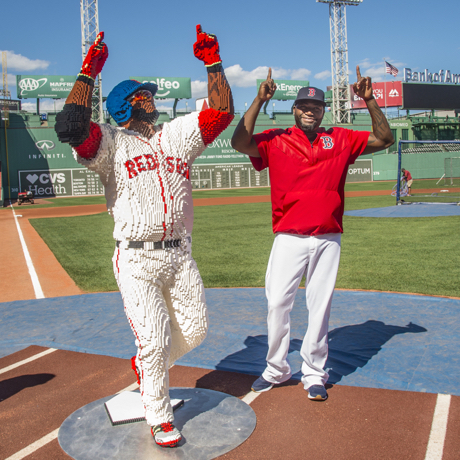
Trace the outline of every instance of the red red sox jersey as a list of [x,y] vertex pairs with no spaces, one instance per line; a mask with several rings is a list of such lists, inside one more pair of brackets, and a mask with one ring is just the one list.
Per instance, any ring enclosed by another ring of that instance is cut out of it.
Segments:
[[116,240],[157,241],[182,238],[192,233],[193,221],[193,204],[191,191],[190,170],[193,162],[205,149],[228,125],[233,117],[229,114],[210,109],[200,112],[196,112],[164,124],[149,140],[136,132],[106,124],[99,125],[101,137],[99,147],[95,156],[89,159],[83,158],[74,149],[74,155],[78,162],[99,174],[101,181],[105,188],[108,212],[114,219],[114,231],[113,235]]
[[342,219],[344,210],[344,187],[348,168],[365,149],[370,132],[364,131],[354,131],[341,128],[319,129],[317,137],[312,145],[301,129],[295,126],[285,130],[279,129],[269,130],[253,136],[257,144],[261,158],[250,157],[254,168],[259,171],[269,166],[271,189],[273,231],[304,235],[318,235],[330,233],[343,233]]

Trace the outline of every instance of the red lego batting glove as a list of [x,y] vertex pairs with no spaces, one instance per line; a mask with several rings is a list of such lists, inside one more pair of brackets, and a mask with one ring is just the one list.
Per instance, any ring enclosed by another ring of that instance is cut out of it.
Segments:
[[102,41],[104,37],[104,32],[100,32],[97,36],[96,40],[90,48],[86,56],[84,61],[79,75],[83,75],[88,77],[94,80],[96,76],[100,73],[103,67],[108,56],[108,49],[105,43]]
[[199,60],[203,61],[206,67],[210,67],[216,64],[220,64],[222,61],[219,54],[219,45],[217,39],[215,35],[209,34],[202,32],[201,25],[196,25],[197,36],[197,40],[194,44],[194,54]]

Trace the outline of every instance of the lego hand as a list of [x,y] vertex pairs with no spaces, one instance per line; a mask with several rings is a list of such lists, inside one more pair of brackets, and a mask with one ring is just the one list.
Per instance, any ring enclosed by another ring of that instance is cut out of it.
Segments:
[[104,37],[104,32],[100,32],[97,36],[95,41],[88,51],[84,61],[79,75],[84,75],[94,80],[96,76],[100,73],[103,67],[108,56],[108,49],[105,43],[102,41]]
[[194,54],[199,60],[203,61],[206,67],[210,67],[214,65],[222,62],[219,53],[219,46],[218,41],[215,35],[209,34],[202,32],[201,25],[196,25],[197,36],[197,40],[194,44]]

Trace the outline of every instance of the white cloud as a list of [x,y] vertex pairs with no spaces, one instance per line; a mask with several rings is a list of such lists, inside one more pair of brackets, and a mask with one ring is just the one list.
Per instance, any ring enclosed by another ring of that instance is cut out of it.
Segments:
[[[58,112],[62,110],[65,103],[65,99],[59,99],[55,100],[49,99],[41,99],[39,109],[40,107],[40,113],[50,112],[54,112],[54,111]],[[26,102],[23,100],[21,104],[21,109],[30,112],[36,112],[36,102]]]
[[[267,78],[269,67],[265,66],[261,66],[249,71],[245,70],[238,64],[225,68],[225,73],[231,86],[236,87],[249,87],[256,86],[256,80],[261,79],[265,80]],[[287,79],[302,80],[306,78],[311,74],[310,70],[302,68],[298,69],[294,69],[272,68],[272,79]]]
[[[386,74],[383,60],[379,62],[371,62],[368,58],[359,63],[361,75],[371,77],[373,81],[381,81],[385,80],[387,74]],[[390,58],[385,60],[390,63],[396,67],[401,71],[404,66],[404,63],[393,61]],[[353,77],[353,82],[356,81],[356,73],[354,68],[352,72],[350,69],[350,73]],[[388,82],[392,77],[388,75]]]
[[30,59],[24,56],[17,54],[12,51],[7,51],[7,69],[13,69],[18,72],[29,72],[34,71],[38,69],[46,69],[51,63],[48,61],[37,59]]
[[331,77],[332,74],[331,73],[329,70],[325,70],[325,71],[320,72],[314,75],[314,79],[315,78],[319,80],[325,80]]
[[[247,87],[256,86],[256,79],[266,79],[268,72],[268,67],[265,66],[259,67],[251,71],[242,70],[244,69],[238,64],[225,68],[225,74],[230,85],[236,87]],[[272,72],[272,77],[275,77],[275,71]]]
[[191,82],[192,93],[192,97],[195,98],[206,97],[208,94],[208,89],[207,91],[208,82],[196,80]]
[[311,72],[310,70],[301,68],[302,69],[293,70],[291,73],[291,78],[294,80],[304,80],[308,78],[310,76]]

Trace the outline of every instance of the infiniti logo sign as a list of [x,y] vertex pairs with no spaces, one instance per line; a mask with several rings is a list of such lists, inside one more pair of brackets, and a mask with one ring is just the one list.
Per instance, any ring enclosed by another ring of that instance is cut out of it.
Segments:
[[49,140],[42,140],[35,143],[36,147],[40,150],[51,150],[55,148],[55,143]]

